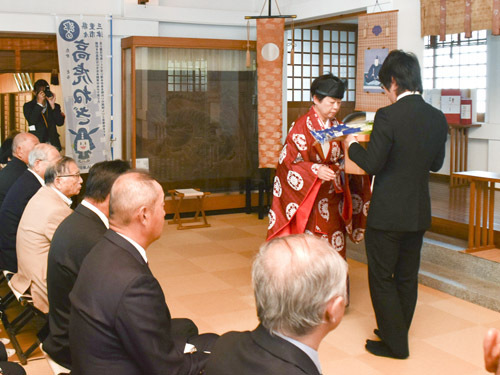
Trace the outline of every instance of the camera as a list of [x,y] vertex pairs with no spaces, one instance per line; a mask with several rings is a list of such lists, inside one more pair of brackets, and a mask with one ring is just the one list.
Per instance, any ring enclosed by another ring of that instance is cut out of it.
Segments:
[[53,95],[53,94],[50,90],[50,86],[47,85],[44,90],[45,95],[47,98],[51,98]]

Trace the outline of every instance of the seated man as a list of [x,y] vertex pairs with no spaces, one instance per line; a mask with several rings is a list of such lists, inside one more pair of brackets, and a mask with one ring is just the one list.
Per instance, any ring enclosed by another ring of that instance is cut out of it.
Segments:
[[99,162],[90,168],[87,180],[84,199],[69,216],[62,221],[53,236],[48,256],[47,281],[49,308],[49,334],[43,343],[43,349],[56,362],[67,369],[71,369],[71,362],[68,332],[70,310],[71,306],[69,296],[77,277],[81,265],[85,257],[104,234],[109,227],[109,196],[112,185],[118,176],[130,169],[129,163],[121,160]]
[[110,215],[110,228],[84,259],[70,297],[71,307],[69,333],[73,375],[116,374],[124,375],[199,374],[204,368],[213,342],[217,336],[209,334],[189,338],[188,342],[196,347],[196,351],[189,349],[185,339],[172,337],[171,318],[161,286],[151,272],[147,264],[146,249],[161,236],[164,223],[164,195],[161,185],[146,173],[135,171],[126,173],[117,178],[111,190],[109,207]]
[[347,264],[327,241],[307,234],[299,234],[274,239],[262,245],[253,266],[252,277],[258,316],[261,324],[252,332],[229,332],[220,337],[213,349],[206,371],[206,375],[288,374],[286,375],[322,374],[317,351],[320,343],[327,334],[338,326],[344,314],[346,289]]
[[29,133],[20,133],[14,137],[12,145],[12,160],[7,163],[6,167],[0,170],[0,208],[7,193],[16,180],[20,177],[27,168],[29,154],[31,151],[39,142],[37,137]]
[[82,181],[78,167],[73,159],[68,157],[64,157],[47,169],[45,175],[45,186],[39,189],[27,204],[20,221],[18,229],[16,246],[18,265],[18,272],[12,277],[11,282],[12,287],[21,293],[25,293],[30,287],[34,306],[44,313],[48,313],[47,283],[46,279],[47,271],[47,260],[50,244],[54,233],[59,225],[72,211],[70,207],[72,202],[70,197],[78,194],[81,188]]
[[44,175],[47,167],[52,165],[61,158],[59,153],[56,148],[48,144],[37,144],[29,154],[28,163],[29,168],[16,180],[7,194],[0,210],[0,243],[0,269],[7,270],[16,273],[18,269],[17,265],[16,244],[17,231],[21,217],[28,202],[44,184]]

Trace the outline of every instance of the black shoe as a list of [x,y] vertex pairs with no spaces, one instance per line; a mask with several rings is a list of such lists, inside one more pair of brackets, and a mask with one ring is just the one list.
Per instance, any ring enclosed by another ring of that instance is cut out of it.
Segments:
[[367,351],[374,355],[379,356],[398,359],[405,359],[410,355],[408,354],[397,354],[395,353],[382,341],[367,340],[366,343],[365,347]]

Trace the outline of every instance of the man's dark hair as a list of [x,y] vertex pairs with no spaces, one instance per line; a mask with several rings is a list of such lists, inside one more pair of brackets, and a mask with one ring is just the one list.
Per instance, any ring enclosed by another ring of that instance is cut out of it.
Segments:
[[420,66],[417,58],[413,53],[405,52],[402,50],[392,50],[384,61],[379,73],[379,79],[382,85],[388,90],[390,89],[393,77],[398,87],[396,92],[398,96],[405,91],[415,91],[422,93],[423,91]]
[[342,80],[330,73],[327,73],[316,78],[312,83],[310,88],[311,96],[312,97],[316,96],[319,101],[322,101],[326,96],[331,97],[339,99],[343,98],[346,86],[346,83]]
[[130,165],[127,161],[119,160],[115,160],[111,161],[105,161],[94,164],[90,169],[86,184],[85,197],[90,198],[98,202],[103,202],[109,194],[114,181],[122,174],[131,169]]
[[45,184],[49,185],[53,183],[56,177],[67,174],[69,171],[68,165],[71,163],[76,163],[73,158],[64,156],[55,163],[47,168],[44,176]]
[[42,91],[46,88],[45,87],[49,86],[49,85],[47,81],[43,79],[40,79],[36,81],[34,85],[34,92],[37,93],[40,91]]

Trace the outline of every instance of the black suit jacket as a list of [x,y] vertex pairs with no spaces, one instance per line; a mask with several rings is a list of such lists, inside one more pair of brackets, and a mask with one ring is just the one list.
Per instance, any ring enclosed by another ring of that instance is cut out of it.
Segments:
[[61,151],[61,144],[59,139],[59,135],[57,131],[57,126],[62,126],[64,123],[64,117],[62,114],[60,105],[56,103],[53,110],[49,103],[47,103],[47,111],[42,115],[43,107],[37,104],[36,98],[28,102],[23,105],[23,112],[29,126],[35,125],[35,130],[30,132],[38,137],[41,143],[46,143],[48,142]]
[[229,332],[221,336],[217,341],[211,355],[205,371],[206,375],[273,375],[277,374],[296,375],[302,375],[306,374],[315,375],[320,374],[315,364],[305,352],[289,342],[277,336],[271,336],[263,326],[259,325],[254,331],[238,332]]
[[71,369],[71,358],[69,344],[69,321],[71,305],[69,295],[73,287],[84,259],[97,242],[101,239],[107,229],[105,225],[98,215],[86,207],[80,204],[59,226],[53,236],[48,256],[47,281],[49,308],[49,334],[43,343],[43,348],[50,356],[55,361],[66,368]]
[[350,158],[368,173],[375,175],[375,182],[366,225],[378,230],[394,231],[416,231],[429,229],[431,221],[431,213],[429,187],[429,171],[439,171],[444,160],[448,126],[444,114],[425,102],[420,95],[409,95],[386,107],[379,109],[376,114],[370,141],[366,150],[360,145],[356,143],[351,144],[349,151]]
[[21,217],[28,202],[42,186],[40,182],[31,171],[25,170],[23,174],[17,179],[8,192],[4,200],[0,210],[0,268],[6,270],[17,273],[16,237],[19,224]]
[[171,317],[160,285],[135,247],[115,232],[109,229],[84,260],[75,284],[70,296],[71,308],[69,333],[73,375],[118,374],[123,375],[198,374],[206,358],[206,353],[184,354],[185,340],[174,341],[171,337]]
[[0,171],[0,208],[10,188],[14,183],[23,173],[27,169],[27,165],[23,161],[16,157],[12,157],[14,158]]

